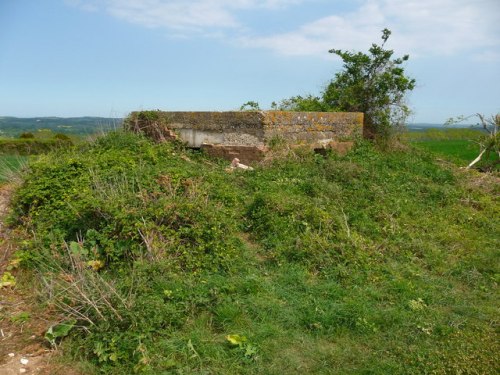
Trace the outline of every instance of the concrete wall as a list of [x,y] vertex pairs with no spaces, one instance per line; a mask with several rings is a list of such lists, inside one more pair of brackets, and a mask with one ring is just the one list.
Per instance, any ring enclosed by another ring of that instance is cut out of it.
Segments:
[[335,141],[352,141],[357,138],[362,136],[363,124],[363,113],[321,112],[300,112],[278,111],[267,111],[263,117],[266,142],[274,137],[280,137],[288,141],[293,144],[320,144]]
[[[191,147],[205,147],[208,152],[228,158],[233,157],[238,157],[238,149],[241,149],[241,160],[252,159],[252,161],[265,152],[266,145],[274,138],[280,138],[294,145],[310,145],[315,148],[325,146],[331,143],[338,144],[346,141],[352,143],[357,137],[362,137],[363,127],[363,113],[262,111],[202,112],[178,112],[144,111],[142,112],[133,112],[125,122],[125,126],[130,130],[141,132],[157,140],[166,140],[179,137]],[[252,147],[259,151],[254,153],[249,151]],[[247,157],[243,154],[252,155]]]
[[256,146],[264,146],[263,112],[244,112],[240,111],[224,112],[174,112],[148,111],[146,112],[133,112],[128,119],[126,126],[135,131],[141,131],[154,138],[168,137],[169,130],[173,130],[180,135],[181,139],[186,142],[192,147],[199,147],[203,144],[214,144]]

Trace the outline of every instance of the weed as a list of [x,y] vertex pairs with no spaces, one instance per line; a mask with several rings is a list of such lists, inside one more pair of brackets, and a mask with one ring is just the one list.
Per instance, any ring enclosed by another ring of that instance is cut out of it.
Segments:
[[10,287],[14,287],[16,284],[16,278],[9,272],[5,272],[2,276],[0,280],[0,290],[1,288]]
[[77,321],[73,319],[68,321],[51,326],[49,328],[45,334],[45,338],[52,346],[56,346],[57,340],[67,336],[74,327]]
[[31,317],[30,313],[26,312],[22,312],[15,315],[10,318],[11,322],[15,323],[20,324],[27,322]]

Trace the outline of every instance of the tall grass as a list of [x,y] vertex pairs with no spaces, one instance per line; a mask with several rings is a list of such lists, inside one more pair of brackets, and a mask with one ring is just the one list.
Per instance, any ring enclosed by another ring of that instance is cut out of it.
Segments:
[[0,184],[4,183],[13,182],[20,182],[20,178],[19,171],[26,167],[28,158],[26,156],[14,155],[8,155],[0,154]]

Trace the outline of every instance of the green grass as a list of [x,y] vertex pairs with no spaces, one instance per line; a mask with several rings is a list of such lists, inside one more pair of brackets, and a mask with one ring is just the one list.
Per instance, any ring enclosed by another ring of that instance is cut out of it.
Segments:
[[[481,150],[479,143],[481,138],[486,133],[478,129],[460,129],[446,128],[444,129],[430,129],[418,132],[410,132],[405,135],[405,138],[410,141],[412,145],[434,154],[438,157],[447,159],[460,166],[466,166],[478,156]],[[484,166],[499,159],[497,155],[490,154],[489,159],[485,159],[478,164],[478,167]]]
[[402,374],[499,373],[498,296],[500,212],[497,181],[441,166],[431,155],[419,150],[382,152],[363,142],[344,158],[331,154],[322,157],[307,150],[275,150],[275,158],[250,171],[227,173],[227,162],[214,160],[176,144],[153,144],[139,136],[117,132],[71,151],[38,157],[15,198],[12,222],[34,235],[25,237],[19,257],[26,267],[36,268],[42,280],[36,280],[42,300],[61,311],[61,320],[77,318],[77,326],[61,344],[67,355],[85,367],[85,373],[121,374],[130,373],[161,374]]
[[416,141],[412,142],[415,146],[434,153],[443,157],[447,157],[459,164],[466,165],[476,158],[480,154],[480,149],[478,144],[472,141],[466,140],[428,140],[426,141]]
[[481,128],[460,128],[444,127],[440,129],[438,128],[431,128],[423,130],[410,131],[405,134],[405,138],[411,141],[442,140],[476,140],[480,137],[486,133]]

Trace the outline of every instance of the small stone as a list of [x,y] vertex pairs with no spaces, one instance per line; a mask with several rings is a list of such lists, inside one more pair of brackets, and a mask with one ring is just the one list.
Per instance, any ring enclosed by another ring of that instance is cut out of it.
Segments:
[[27,372],[27,369],[23,368],[20,368],[19,373],[21,373],[22,374]]
[[20,362],[22,365],[26,365],[28,364],[29,360],[25,358],[22,358],[21,357]]
[[15,353],[9,353],[8,356],[10,357],[14,357],[15,355]]

